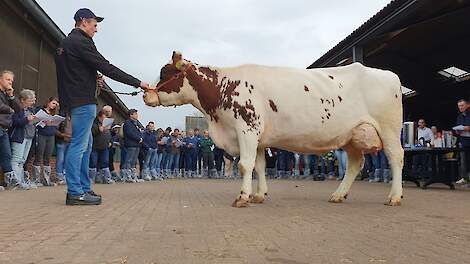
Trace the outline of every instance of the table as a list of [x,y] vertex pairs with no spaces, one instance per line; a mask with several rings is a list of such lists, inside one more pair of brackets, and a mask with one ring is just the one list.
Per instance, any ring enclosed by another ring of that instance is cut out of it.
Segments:
[[[441,183],[445,184],[450,187],[451,191],[455,189],[454,183],[455,179],[453,179],[453,173],[445,172],[442,167],[444,159],[443,160],[443,155],[449,153],[456,152],[459,154],[467,149],[461,148],[404,148],[404,157],[403,180],[406,181],[410,181],[415,183],[419,187],[426,189],[430,185],[436,183]],[[430,155],[431,166],[431,170],[430,177],[421,185],[420,180],[425,180],[424,177],[419,178],[418,175],[412,175],[412,158],[414,157],[412,156],[426,154]],[[460,160],[459,155],[456,159],[450,160],[460,165]],[[458,174],[458,167],[457,172]]]

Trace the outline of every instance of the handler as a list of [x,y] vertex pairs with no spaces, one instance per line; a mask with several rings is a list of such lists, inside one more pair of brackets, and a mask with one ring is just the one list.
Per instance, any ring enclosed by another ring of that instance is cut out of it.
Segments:
[[92,191],[88,173],[89,159],[92,147],[92,139],[91,128],[96,115],[97,99],[97,92],[102,84],[102,80],[97,71],[116,81],[138,88],[151,89],[148,84],[124,72],[107,61],[97,50],[92,38],[97,31],[97,23],[102,21],[103,17],[97,17],[91,10],[84,8],[79,10],[74,14],[75,27],[67,37],[61,43],[55,56],[58,84],[58,92],[61,105],[65,106],[67,113],[71,116],[72,126],[72,136],[65,162],[67,188],[66,205],[100,205],[102,200],[101,196]]

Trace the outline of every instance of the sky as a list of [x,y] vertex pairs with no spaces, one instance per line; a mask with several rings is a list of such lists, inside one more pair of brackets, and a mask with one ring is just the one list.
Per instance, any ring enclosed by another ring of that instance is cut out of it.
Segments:
[[[75,0],[71,1],[47,0],[36,0],[39,4],[61,29],[67,35],[74,26],[73,16],[77,9],[85,7],[90,8],[96,15],[106,18],[98,26],[98,31],[94,38],[98,50],[113,64],[141,80],[152,84],[156,82],[161,68],[169,61],[173,50],[182,51],[183,57],[199,64],[223,67],[245,64],[254,64],[305,68],[320,57],[390,2],[389,0],[357,0],[353,1],[337,0],[218,0],[184,0],[172,1],[150,0]],[[141,122],[155,121],[157,127],[173,127],[184,128],[184,116],[199,114],[198,110],[190,105],[175,107],[160,107],[154,108],[145,106],[140,93],[137,97],[119,96],[127,106],[139,110]],[[107,78],[106,82],[114,91],[125,92],[135,91],[133,87],[124,85]]]

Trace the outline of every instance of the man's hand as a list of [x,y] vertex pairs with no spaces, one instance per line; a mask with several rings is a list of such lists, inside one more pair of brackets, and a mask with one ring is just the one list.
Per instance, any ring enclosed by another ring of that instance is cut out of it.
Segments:
[[35,116],[34,115],[31,115],[27,116],[28,123],[29,122],[30,122],[34,120],[35,118]]
[[103,89],[104,87],[104,76],[100,74],[98,74],[97,77],[97,85],[99,89]]
[[14,89],[10,87],[11,88],[7,88],[5,91],[6,95],[9,97],[15,96],[14,95]]
[[470,132],[470,126],[464,126],[464,131],[466,131]]
[[150,84],[141,81],[140,86],[141,88],[145,90],[148,90],[153,89],[148,85]]

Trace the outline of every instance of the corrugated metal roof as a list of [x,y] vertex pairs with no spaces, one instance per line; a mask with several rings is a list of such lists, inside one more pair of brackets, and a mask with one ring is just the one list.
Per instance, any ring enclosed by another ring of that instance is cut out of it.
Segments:
[[393,0],[364,23],[336,45],[310,65],[308,68],[317,67],[325,61],[334,54],[337,53],[354,40],[358,38],[365,33],[370,30],[370,28],[378,24],[382,21],[388,17],[401,7],[407,5],[412,2],[416,2],[413,0]]

